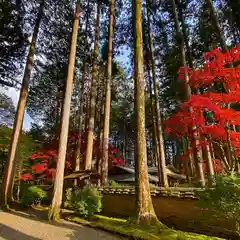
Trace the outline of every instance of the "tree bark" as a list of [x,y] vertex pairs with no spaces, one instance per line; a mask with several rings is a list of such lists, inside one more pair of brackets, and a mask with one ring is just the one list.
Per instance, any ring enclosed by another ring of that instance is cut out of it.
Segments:
[[[191,183],[191,176],[189,166],[190,158],[190,154],[189,157],[187,157],[184,161],[184,165],[186,177],[187,182]],[[183,138],[183,148],[184,152],[187,152],[188,150],[188,139]]]
[[136,159],[135,163],[136,167],[136,204],[137,202],[136,211],[137,223],[141,223],[150,224],[153,222],[157,222],[157,218],[153,206],[150,191],[148,173],[147,158],[146,145],[145,122],[145,105],[144,88],[145,84],[144,82],[143,59],[143,50],[142,27],[142,7],[141,0],[133,0],[132,4],[133,8],[133,18],[134,40],[134,67],[135,109],[137,124]]
[[[79,113],[79,120],[78,127],[79,131],[78,132],[79,138],[77,142],[76,151],[75,158],[76,156],[75,163],[75,171],[79,171],[80,170],[81,154],[81,146],[83,134],[82,135],[83,119],[83,115],[84,97],[84,87],[86,79],[86,58],[84,54],[83,60],[82,79],[80,90],[80,97],[79,102],[80,106]],[[89,11],[87,11],[86,22],[85,29],[85,33],[86,35],[84,39],[84,45],[85,49],[88,49],[88,41],[87,37],[89,24]],[[90,0],[88,0],[87,10],[89,7]],[[75,182],[75,187],[77,184],[77,179]]]
[[[206,146],[205,150],[206,152],[206,158],[207,156],[206,162],[208,173],[208,184],[209,186],[213,186],[215,182],[214,173],[214,169],[212,159],[210,148],[209,142]],[[207,141],[206,137],[204,140]]]
[[69,57],[68,69],[65,92],[63,107],[63,111],[61,119],[61,130],[59,144],[59,150],[57,164],[56,174],[54,186],[53,197],[51,206],[49,210],[49,219],[55,220],[59,219],[60,208],[62,203],[63,184],[64,178],[64,173],[66,154],[68,137],[69,123],[70,110],[71,104],[71,100],[73,84],[74,72],[76,52],[79,23],[80,13],[80,0],[77,0],[76,4],[76,8],[74,16],[72,35],[71,45]]
[[[21,152],[19,144],[18,145],[16,151],[13,167],[12,171],[11,182],[10,182],[11,184],[10,189],[8,193],[8,199],[14,201],[14,190],[15,178],[17,174],[18,179],[21,176],[23,161],[21,154]],[[23,127],[23,120],[22,122],[21,129],[19,139],[20,142],[21,140],[22,133]],[[20,183],[20,181],[17,182]],[[18,185],[19,187],[19,184]],[[20,192],[20,189],[19,190]]]
[[186,51],[189,65],[192,69],[193,67],[193,59],[192,54],[189,43],[188,39],[187,28],[185,23],[184,18],[183,12],[181,4],[182,2],[181,0],[177,0],[177,4],[179,11],[179,18],[182,26],[182,30],[184,42],[186,47]]
[[[98,135],[99,145],[98,147],[99,153],[98,153],[96,161],[97,161],[97,165],[96,167],[97,171],[100,176],[100,177],[98,180],[98,185],[101,185],[102,181],[102,175],[101,177],[102,171],[102,166],[103,148],[103,136],[104,118],[105,100],[106,95],[105,91],[106,79],[107,76],[105,71],[101,82],[100,83],[99,95],[101,95],[99,103],[99,116],[98,131]],[[106,66],[104,64],[103,68],[106,70]]]
[[44,1],[43,0],[40,5],[38,14],[36,22],[34,27],[33,34],[30,46],[28,55],[24,74],[17,108],[11,139],[7,164],[5,169],[5,173],[3,179],[1,193],[0,203],[3,208],[7,207],[8,194],[10,190],[11,186],[11,182],[13,171],[13,167],[15,156],[22,125],[24,114],[28,93],[31,75],[33,67],[34,58],[36,49],[36,45],[40,24],[43,15]]
[[211,19],[214,26],[217,34],[218,34],[220,42],[221,47],[223,51],[227,51],[228,47],[227,47],[225,38],[222,32],[220,24],[218,20],[217,15],[214,8],[212,1],[213,0],[206,0],[209,8],[210,12]]
[[102,178],[102,185],[104,186],[108,185],[108,150],[109,138],[110,118],[111,98],[111,90],[112,70],[112,64],[113,38],[113,28],[114,18],[115,4],[115,0],[111,0],[109,3],[109,20],[108,41],[108,53],[107,68],[107,72],[106,91],[105,89],[106,94],[105,101],[104,120],[103,137],[102,166],[101,176]]
[[86,151],[85,162],[84,166],[85,170],[90,169],[91,169],[92,165],[93,142],[94,140],[94,126],[95,116],[96,100],[96,96],[97,88],[96,90],[97,80],[97,66],[99,51],[99,45],[100,25],[100,4],[98,1],[97,6],[97,13],[95,29],[95,33],[94,52],[93,57],[92,78],[91,88],[90,107],[90,114],[88,124],[88,129],[87,146]]
[[148,25],[148,29],[149,45],[151,62],[152,70],[153,85],[154,91],[154,100],[156,118],[157,136],[158,140],[159,156],[159,160],[158,165],[160,169],[158,169],[162,172],[158,175],[161,175],[161,183],[162,183],[164,187],[168,187],[168,179],[166,171],[166,167],[165,152],[163,134],[162,124],[161,111],[159,102],[159,98],[157,81],[156,77],[155,60],[154,48],[153,43],[153,39],[151,29],[150,5],[151,4],[150,0],[147,0],[147,7]]
[[149,87],[149,91],[151,104],[152,125],[152,147],[153,145],[152,151],[154,154],[155,166],[159,167],[158,168],[159,180],[159,185],[160,185],[162,180],[160,166],[158,163],[160,162],[159,157],[159,150],[158,145],[159,147],[157,136],[156,118],[156,113],[155,109],[153,96],[152,91],[152,83],[150,71],[150,65],[147,56],[147,66],[148,76],[149,84],[148,82]]

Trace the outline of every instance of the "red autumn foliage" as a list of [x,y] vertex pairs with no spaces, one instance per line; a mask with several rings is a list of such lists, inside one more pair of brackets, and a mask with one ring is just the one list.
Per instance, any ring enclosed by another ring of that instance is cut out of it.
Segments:
[[[43,178],[48,179],[54,179],[56,172],[56,167],[58,152],[57,154],[58,139],[53,139],[52,141],[44,145],[42,150],[36,153],[31,154],[29,157],[31,161],[32,167],[32,171],[24,174],[18,180],[28,181],[37,180],[39,176],[42,180]],[[81,152],[82,154],[81,159],[84,159],[84,157],[86,146],[86,140],[87,134],[83,133],[82,137],[80,138],[79,134],[75,132],[70,132],[69,134],[67,154],[65,164],[65,173],[68,174],[74,171],[74,158],[78,141],[81,141]],[[110,168],[113,164],[118,166],[125,165],[125,163],[123,159],[116,148],[113,144],[109,144],[109,166]],[[97,158],[98,154],[101,154],[99,147],[101,142],[97,139],[95,139],[93,149],[93,158]]]
[[18,178],[20,179],[18,180],[29,181],[33,180],[33,177],[31,173],[27,173],[25,174],[24,174]]
[[[240,87],[239,83],[240,77],[240,66],[233,67],[233,64],[240,61],[240,45],[237,45],[236,47],[227,52],[221,52],[218,48],[204,54],[204,58],[205,62],[204,66],[200,69],[195,70],[188,67],[181,67],[178,72],[180,80],[183,80],[185,72],[188,72],[189,84],[193,89],[204,88],[209,90],[205,94],[192,95],[190,99],[181,105],[178,112],[170,117],[165,123],[166,129],[166,133],[179,138],[186,136],[193,136],[192,128],[195,127],[195,131],[200,134],[212,139],[223,142],[227,141],[227,133],[229,133],[231,142],[237,156],[240,156],[240,133],[231,131],[227,126],[236,125],[240,125],[240,112],[228,107],[232,103],[240,103]],[[210,87],[217,82],[222,84],[225,89],[226,93],[221,93],[213,92]],[[213,118],[211,122],[208,122],[203,113],[207,111],[213,113]]]

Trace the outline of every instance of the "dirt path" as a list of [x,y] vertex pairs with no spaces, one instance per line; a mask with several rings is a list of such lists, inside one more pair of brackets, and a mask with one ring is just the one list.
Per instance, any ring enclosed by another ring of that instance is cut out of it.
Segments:
[[104,232],[83,226],[72,223],[62,220],[55,224],[51,224],[46,221],[39,220],[35,217],[25,213],[21,212],[14,212],[8,213],[0,211],[0,240],[55,240],[118,240],[123,239]]

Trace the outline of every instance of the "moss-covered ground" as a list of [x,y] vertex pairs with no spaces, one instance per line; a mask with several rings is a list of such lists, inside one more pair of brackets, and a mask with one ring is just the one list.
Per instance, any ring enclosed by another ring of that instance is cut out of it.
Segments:
[[179,231],[173,230],[169,228],[154,226],[148,226],[136,225],[132,223],[130,224],[127,220],[116,218],[111,218],[99,215],[97,215],[90,219],[91,220],[86,220],[82,218],[75,216],[68,216],[68,220],[81,224],[89,226],[94,227],[124,236],[130,239],[153,240],[211,240],[219,240],[222,238],[213,237],[197,234]]

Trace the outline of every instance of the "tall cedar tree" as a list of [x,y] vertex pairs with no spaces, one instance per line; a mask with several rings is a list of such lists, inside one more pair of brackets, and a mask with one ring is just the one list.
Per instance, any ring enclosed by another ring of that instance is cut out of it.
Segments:
[[108,152],[109,136],[110,118],[111,98],[111,89],[112,69],[112,58],[113,46],[112,48],[113,42],[113,32],[114,16],[115,4],[115,0],[111,0],[109,4],[109,20],[108,41],[108,48],[107,69],[107,75],[106,88],[105,92],[106,92],[105,102],[104,119],[103,138],[102,169],[101,175],[102,179],[102,185],[107,185],[108,183]]
[[132,0],[133,8],[133,18],[134,40],[134,67],[135,109],[136,118],[137,122],[136,157],[135,161],[136,169],[136,213],[137,223],[149,224],[157,222],[157,217],[154,210],[151,197],[149,181],[148,174],[146,141],[145,126],[145,101],[144,90],[145,84],[144,80],[143,59],[143,50],[142,27],[142,5],[141,0]]
[[87,169],[91,169],[92,163],[93,148],[94,134],[95,111],[96,105],[97,84],[97,67],[99,52],[99,45],[100,25],[100,13],[101,5],[100,1],[97,1],[97,12],[95,30],[95,37],[94,48],[93,59],[92,76],[90,102],[90,114],[88,122],[88,131],[87,146],[85,160],[85,167],[84,165],[85,170]]
[[[85,54],[83,57],[82,77],[81,82],[80,92],[79,103],[80,104],[79,109],[79,120],[78,124],[79,132],[79,138],[77,142],[75,158],[75,171],[79,171],[80,169],[81,155],[81,151],[82,135],[83,121],[84,99],[84,87],[86,83],[86,79],[87,71],[86,73],[87,67],[87,62],[86,64],[87,58]],[[89,12],[89,8],[90,0],[88,0],[87,6],[86,19],[85,28],[84,45],[84,49],[88,49],[88,41],[89,21],[90,16]]]
[[155,111],[156,117],[157,138],[158,138],[157,146],[159,149],[159,153],[158,164],[159,174],[161,177],[161,183],[164,187],[168,187],[168,179],[166,171],[166,164],[165,157],[164,142],[162,125],[161,112],[159,100],[158,85],[157,83],[156,72],[155,58],[154,51],[153,38],[151,28],[150,4],[150,0],[147,0],[147,14],[148,18],[147,23],[148,21],[148,33],[149,43],[150,55],[152,71],[152,76],[154,92],[154,107],[153,111]]
[[44,0],[40,3],[39,11],[35,25],[27,59],[25,70],[22,83],[18,105],[12,134],[11,139],[11,143],[10,143],[8,159],[3,180],[1,194],[1,199],[0,203],[2,207],[7,207],[7,199],[10,192],[11,183],[13,171],[13,165],[16,153],[19,138],[21,130],[27,98],[31,75],[33,67],[35,51],[36,51],[36,45],[40,24],[43,14]]
[[77,44],[78,30],[79,26],[80,10],[80,0],[77,0],[76,4],[76,8],[74,16],[72,35],[71,45],[69,57],[68,71],[67,76],[65,90],[62,115],[61,118],[61,128],[58,152],[57,168],[56,173],[52,203],[49,212],[49,219],[57,220],[59,217],[60,209],[62,202],[63,185],[64,177],[64,173],[66,154],[68,138],[69,121],[71,101],[73,82],[75,62]]

